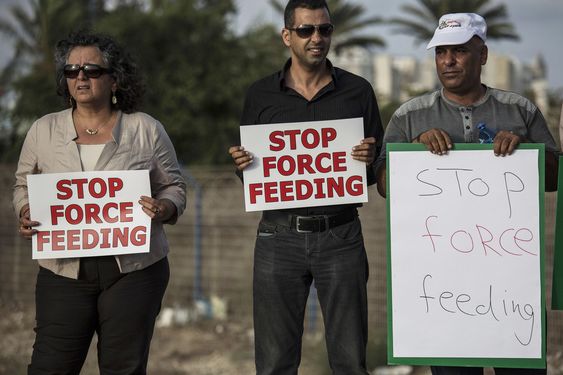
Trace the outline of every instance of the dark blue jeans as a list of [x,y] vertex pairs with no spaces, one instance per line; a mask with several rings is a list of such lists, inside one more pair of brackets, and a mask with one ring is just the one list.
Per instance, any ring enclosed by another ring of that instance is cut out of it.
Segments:
[[367,375],[365,360],[367,337],[367,306],[366,285],[368,277],[368,267],[360,222],[357,218],[351,222],[320,233],[303,234],[291,229],[262,221],[259,226],[256,242],[254,260],[254,316],[256,369],[258,375],[295,375],[300,364],[304,316],[310,286],[314,279],[324,320],[326,343],[330,366],[334,374],[345,375]]
[[63,277],[41,267],[37,277],[36,294],[36,335],[31,362],[28,368],[28,374],[33,375],[39,374],[78,375],[85,359],[94,333],[98,334],[98,362],[101,375],[138,375],[145,374],[155,321],[161,307],[161,303],[169,278],[169,268],[167,257],[142,270],[121,275],[114,256],[83,258],[80,265],[80,274],[78,280]]

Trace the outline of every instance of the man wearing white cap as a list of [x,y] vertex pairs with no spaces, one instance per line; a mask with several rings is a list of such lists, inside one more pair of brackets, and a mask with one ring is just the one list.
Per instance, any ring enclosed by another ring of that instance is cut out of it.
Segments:
[[[481,83],[481,68],[487,61],[488,49],[485,44],[487,27],[484,19],[475,13],[455,13],[442,16],[427,49],[435,48],[435,60],[438,77],[442,85],[442,89],[415,98],[405,103],[394,113],[386,130],[380,155],[377,161],[378,190],[382,197],[386,195],[385,172],[386,144],[390,142],[423,143],[430,152],[439,155],[446,155],[455,143],[479,143],[479,133],[478,124],[485,123],[489,130],[494,153],[498,156],[509,156],[521,142],[545,144],[546,153],[545,182],[546,190],[553,191],[557,189],[557,164],[559,151],[543,116],[537,107],[527,99],[517,94],[488,87]],[[483,369],[474,367],[432,367],[432,374],[437,375],[468,375],[483,374]],[[506,369],[496,368],[494,374],[546,374],[546,369]]]

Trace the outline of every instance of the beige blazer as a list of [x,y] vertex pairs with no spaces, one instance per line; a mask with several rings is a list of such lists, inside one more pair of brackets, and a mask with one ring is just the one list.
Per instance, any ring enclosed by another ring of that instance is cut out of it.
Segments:
[[[119,112],[116,125],[112,133],[113,140],[106,144],[94,170],[132,170],[149,169],[152,197],[159,199],[166,198],[173,202],[177,209],[177,214],[166,223],[173,224],[184,211],[186,203],[186,186],[179,167],[173,146],[161,123],[145,113],[126,114]],[[13,203],[15,212],[18,217],[23,206],[28,203],[26,176],[33,173],[54,173],[82,171],[78,148],[74,140],[78,137],[72,119],[72,110],[68,109],[63,111],[46,115],[33,123],[26,136],[19,159],[14,188]],[[165,257],[170,249],[163,228],[163,222],[153,222],[151,226],[150,253],[121,255],[116,257],[121,272],[125,273],[142,269]],[[39,260],[39,264],[59,275],[71,278],[78,278],[79,266],[79,258]]]

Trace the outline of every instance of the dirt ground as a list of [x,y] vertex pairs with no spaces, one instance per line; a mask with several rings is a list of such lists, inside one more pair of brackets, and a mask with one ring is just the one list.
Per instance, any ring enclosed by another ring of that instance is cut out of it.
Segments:
[[[254,374],[253,336],[250,322],[246,323],[206,320],[200,321],[181,326],[156,327],[151,347],[148,373],[159,375],[249,375]],[[34,314],[32,308],[19,306],[15,304],[0,303],[0,375],[25,375],[34,338]],[[322,335],[306,335],[304,342],[302,362],[299,375],[330,375]],[[429,368],[421,367],[411,369],[407,367],[383,368],[372,369],[372,374],[391,375],[429,375]],[[94,339],[81,375],[93,375],[98,374],[95,344]],[[563,375],[563,358],[559,354],[556,358],[550,358],[550,375]],[[368,347],[368,352],[374,352],[373,348]],[[485,374],[493,374],[488,370]]]
[[[245,375],[254,373],[253,335],[250,324],[203,320],[183,326],[158,327],[155,331],[152,343],[149,364],[149,373],[159,375]],[[32,308],[13,305],[0,304],[0,375],[24,375],[31,353],[34,337],[33,327],[34,323],[34,313]],[[310,355],[303,358],[300,374],[307,375],[317,375],[325,373],[322,364],[326,355],[316,348],[325,345],[316,338],[307,337],[304,350]],[[98,374],[96,352],[94,339],[82,371],[82,375],[91,375]]]
[[[253,364],[252,337],[248,328],[242,325],[230,324],[221,324],[210,321],[203,321],[181,327],[175,326],[156,328],[152,343],[149,364],[149,373],[160,375],[203,375],[236,374],[253,374]],[[33,311],[29,308],[22,308],[18,306],[5,306],[0,306],[0,374],[6,374],[17,375],[26,373],[26,367],[29,361],[34,337],[33,327],[34,321]],[[82,375],[91,375],[98,374],[95,344],[94,340],[82,371]]]
[[[255,373],[254,368],[253,336],[251,322],[241,323],[207,320],[200,321],[181,326],[156,327],[152,342],[148,370],[148,374],[165,375],[250,375]],[[0,302],[0,375],[22,375],[26,373],[26,367],[29,362],[34,338],[34,312],[32,308]],[[326,352],[322,335],[306,335],[304,340],[303,355],[299,375],[329,375],[330,371],[327,366]],[[94,339],[82,371],[82,375],[98,375],[96,352]],[[415,372],[399,372],[398,375],[409,374],[424,374],[423,368]]]

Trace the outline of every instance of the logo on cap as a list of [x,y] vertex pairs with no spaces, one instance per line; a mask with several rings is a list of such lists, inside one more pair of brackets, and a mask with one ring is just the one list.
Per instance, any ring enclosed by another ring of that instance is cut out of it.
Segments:
[[455,20],[443,20],[440,24],[438,28],[439,29],[441,30],[448,27],[453,27],[451,28],[457,27],[461,27],[461,23]]

